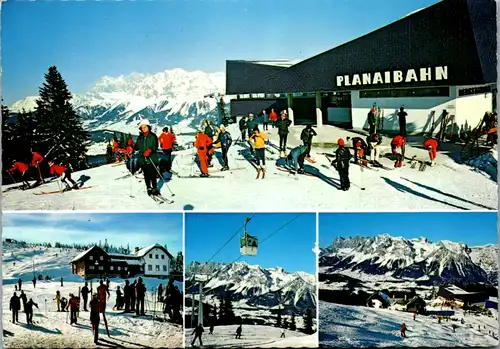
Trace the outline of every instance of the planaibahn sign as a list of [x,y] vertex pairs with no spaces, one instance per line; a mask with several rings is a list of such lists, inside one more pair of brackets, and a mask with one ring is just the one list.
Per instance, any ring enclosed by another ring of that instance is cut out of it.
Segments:
[[405,71],[400,70],[380,72],[370,73],[364,73],[349,75],[340,75],[336,77],[337,87],[348,86],[387,84],[395,84],[405,82],[405,83],[416,82],[431,81],[448,80],[448,66],[439,66],[432,68],[409,69]]

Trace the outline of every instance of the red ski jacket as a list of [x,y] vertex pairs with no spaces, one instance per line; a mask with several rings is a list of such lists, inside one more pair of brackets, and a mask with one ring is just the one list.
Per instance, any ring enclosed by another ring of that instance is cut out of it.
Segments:
[[13,172],[17,170],[18,171],[21,173],[23,173],[25,172],[29,169],[28,165],[22,162],[15,162],[12,168],[7,171],[9,172]]
[[173,147],[173,145],[176,139],[175,135],[171,133],[162,133],[159,138],[159,144],[162,150],[172,149]]
[[399,135],[395,137],[394,137],[391,143],[392,146],[395,147],[401,147],[406,143],[403,137]]
[[53,164],[50,168],[50,174],[53,175],[57,175],[59,176],[63,174],[67,169],[67,168],[61,165],[59,165]]
[[438,146],[438,144],[437,140],[430,138],[425,141],[423,145],[425,149],[428,149],[430,146],[432,150],[436,151]]
[[31,164],[34,168],[35,167],[44,160],[44,157],[40,154],[38,152],[34,152],[32,153],[33,155]]
[[213,142],[212,139],[205,134],[203,133],[201,133],[196,137],[195,146],[198,150],[199,151],[206,151],[208,148],[208,146],[212,145]]
[[129,139],[127,143],[129,146],[134,147],[134,141],[131,139]]

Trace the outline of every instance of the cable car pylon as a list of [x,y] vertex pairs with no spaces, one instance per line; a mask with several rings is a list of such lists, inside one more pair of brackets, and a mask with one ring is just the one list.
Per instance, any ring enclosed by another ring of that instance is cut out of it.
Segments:
[[250,222],[251,218],[247,217],[245,221],[244,228],[244,234],[240,241],[240,252],[242,256],[256,256],[258,251],[258,239],[256,236],[252,236],[248,234],[247,229],[247,224]]

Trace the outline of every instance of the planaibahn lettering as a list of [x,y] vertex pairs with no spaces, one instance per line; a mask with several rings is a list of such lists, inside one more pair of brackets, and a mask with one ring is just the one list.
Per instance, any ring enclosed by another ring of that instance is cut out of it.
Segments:
[[447,66],[440,66],[432,68],[409,69],[405,72],[400,70],[380,72],[370,73],[365,73],[350,75],[342,75],[336,77],[337,87],[344,86],[369,85],[409,82],[448,80],[448,71]]

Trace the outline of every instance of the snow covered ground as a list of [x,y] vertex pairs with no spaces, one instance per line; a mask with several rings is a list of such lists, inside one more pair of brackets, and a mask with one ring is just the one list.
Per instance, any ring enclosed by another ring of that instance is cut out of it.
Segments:
[[[78,295],[78,288],[84,286],[84,280],[76,275],[72,275],[68,262],[79,253],[73,250],[64,251],[54,248],[8,248],[4,245],[2,257],[3,281],[2,291],[3,303],[3,329],[13,334],[4,336],[4,344],[6,348],[34,347],[39,348],[78,348],[95,348],[91,331],[90,312],[79,312],[78,325],[69,326],[69,313],[56,311],[57,307],[54,300],[56,291],[60,291],[62,296],[68,298],[70,292]],[[116,302],[116,288],[119,284],[123,289],[125,279],[110,279],[110,295],[107,305],[106,315],[111,337],[107,337],[102,316],[100,324],[100,335],[102,346],[124,346],[132,348],[157,347],[182,347],[183,331],[182,326],[166,322],[153,321],[151,317],[135,317],[131,315],[124,315],[111,309]],[[22,288],[28,297],[38,304],[39,309],[34,308],[34,326],[27,326],[25,313],[19,312],[19,324],[12,324],[12,314],[8,308],[18,278],[22,278],[23,284]],[[161,306],[152,300],[151,290],[166,281],[152,278],[143,278],[148,291],[145,314],[152,314],[156,309],[160,315]],[[37,273],[52,277],[51,281],[37,281],[35,289],[31,281],[33,274],[33,264]],[[99,280],[92,280],[94,292]],[[60,283],[60,276],[64,281],[64,287]]]
[[[328,303],[320,300],[320,331],[319,338],[321,346],[330,347],[458,347],[491,347],[498,346],[498,341],[489,334],[493,333],[498,337],[498,312],[494,310],[494,317],[480,316],[465,316],[463,325],[458,321],[443,321],[439,325],[436,319],[419,315],[414,322],[412,314],[393,310],[350,306]],[[400,333],[400,327],[403,322],[408,327],[407,338],[401,338]],[[456,332],[452,331],[452,324],[457,325]],[[461,315],[457,313],[457,318],[462,319]]]
[[[488,175],[470,166],[458,164],[443,154],[438,155],[437,167],[428,167],[424,173],[406,166],[397,170],[363,170],[353,164],[350,169],[351,191],[339,191],[339,175],[320,152],[333,153],[332,149],[314,149],[311,154],[318,162],[314,164],[306,163],[306,171],[316,171],[318,176],[298,176],[297,181],[285,172],[277,170],[275,164],[280,153],[272,148],[275,154],[266,151],[268,172],[265,179],[255,180],[256,170],[239,152],[244,147],[235,144],[230,148],[229,159],[230,172],[218,172],[221,166],[214,157],[213,175],[221,175],[225,178],[179,178],[174,176],[168,183],[168,187],[175,193],[175,203],[159,205],[146,195],[144,181],[134,177],[120,178],[128,174],[124,165],[107,165],[74,173],[73,178],[88,178],[84,186],[94,186],[90,189],[47,195],[32,195],[37,192],[58,190],[57,182],[49,183],[38,188],[25,191],[15,190],[9,186],[3,186],[3,210],[107,210],[111,209],[130,210],[230,210],[239,209],[274,210],[319,209],[352,210],[373,209],[375,202],[378,209],[391,210],[411,209],[418,210],[454,209],[467,210],[496,209],[498,200],[497,194],[498,186]],[[194,149],[177,152],[172,168],[183,176],[200,172],[193,163]],[[317,129],[319,141],[337,142],[337,137],[356,136],[351,132],[327,126]],[[407,158],[416,155],[423,159],[428,158],[425,150],[408,146],[406,152]],[[297,127],[291,131],[289,146],[300,144],[296,135],[303,127]],[[278,144],[276,130],[271,129],[267,132],[274,144]],[[240,136],[235,125],[231,125],[230,130],[234,141]],[[165,197],[171,196],[167,186],[160,182],[160,189]],[[381,162],[392,168],[394,163],[382,157]],[[187,137],[188,141],[192,141],[192,137]],[[367,190],[360,190],[365,185]]]
[[[295,348],[306,347],[313,348],[318,347],[318,341],[317,334],[310,335],[306,335],[300,332],[295,331],[285,330],[285,338],[280,338],[281,334],[281,329],[276,327],[255,325],[242,325],[242,335],[241,339],[235,339],[237,325],[230,325],[228,326],[215,326],[213,335],[209,335],[209,328],[204,328],[204,332],[202,336],[203,347],[238,348],[242,348],[246,347],[253,348],[257,347],[262,348],[284,348],[291,347]],[[186,338],[185,347],[191,347],[191,343],[194,337],[193,332],[194,329],[186,329]],[[200,345],[197,339],[195,346]]]

